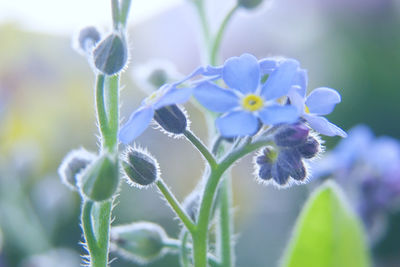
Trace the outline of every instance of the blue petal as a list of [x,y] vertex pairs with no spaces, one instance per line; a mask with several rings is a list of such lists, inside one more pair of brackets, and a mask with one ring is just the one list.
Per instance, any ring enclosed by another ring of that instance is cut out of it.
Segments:
[[238,90],[244,94],[250,93],[255,91],[259,85],[260,79],[260,70],[259,65],[257,59],[253,56],[249,54],[244,54],[239,57],[233,57],[229,59],[225,62],[222,74],[223,79],[227,85],[231,88]]
[[267,125],[273,125],[281,123],[291,123],[296,122],[298,118],[298,114],[297,110],[294,106],[288,105],[283,106],[277,104],[275,105],[268,106],[260,111],[259,112],[259,116],[262,122]]
[[299,64],[296,60],[288,59],[279,65],[277,69],[273,71],[267,80],[264,84],[262,88],[261,94],[264,99],[271,100],[278,98],[287,94],[291,87],[292,83],[297,71]]
[[265,74],[270,74],[276,68],[278,64],[278,62],[276,59],[266,58],[259,61],[260,70],[263,76]]
[[332,112],[336,104],[341,102],[341,98],[340,94],[336,91],[332,89],[323,87],[313,90],[307,98],[305,103],[309,109],[310,113],[316,114],[319,115],[324,115],[328,114]]
[[329,122],[326,118],[318,116],[305,114],[303,116],[307,121],[311,127],[312,128],[318,132],[324,135],[330,136],[334,136],[337,135],[341,137],[347,137],[347,135],[342,129],[335,125]]
[[119,132],[119,140],[125,144],[129,144],[131,142],[141,134],[143,133],[150,123],[154,115],[154,110],[150,107],[142,107],[132,114],[128,120],[121,128]]
[[300,88],[296,86],[292,87],[288,94],[289,99],[292,106],[294,106],[297,110],[298,115],[301,116],[304,112],[305,98],[300,95],[301,93],[301,88]]
[[239,99],[236,94],[235,94],[230,90],[224,89],[212,83],[208,82],[204,82],[195,87],[194,91],[194,95],[197,100],[204,106],[208,109],[215,112],[226,112],[234,108],[239,106]]
[[159,98],[159,100],[154,103],[154,108],[155,110],[160,108],[166,106],[174,104],[180,104],[184,103],[189,100],[193,92],[193,88],[181,88],[171,87],[164,92],[164,95]]
[[292,86],[293,85],[299,86],[300,90],[299,89],[299,94],[303,97],[305,97],[307,89],[308,83],[308,77],[307,70],[303,69],[299,69],[301,70],[298,70],[293,80]]
[[221,117],[216,120],[216,125],[222,136],[227,137],[232,137],[252,135],[256,133],[259,127],[258,119],[250,112],[240,111],[233,111]]
[[201,66],[196,69],[190,74],[184,78],[172,84],[173,87],[177,86],[188,80],[189,80],[199,75],[206,76],[213,76],[215,79],[220,77],[222,75],[222,71],[223,67],[215,67],[211,66],[203,67]]

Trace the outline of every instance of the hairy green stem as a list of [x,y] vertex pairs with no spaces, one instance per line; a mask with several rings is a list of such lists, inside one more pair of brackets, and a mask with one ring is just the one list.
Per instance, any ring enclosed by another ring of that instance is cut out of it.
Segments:
[[217,164],[216,168],[212,168],[203,192],[202,200],[198,215],[197,229],[193,237],[195,267],[206,267],[206,263],[208,232],[210,220],[211,210],[219,183],[223,174],[234,162],[248,154],[258,149],[271,143],[270,138],[262,138],[252,143],[246,144],[237,148],[227,155]]
[[202,142],[201,140],[194,135],[191,131],[187,130],[184,133],[185,137],[194,145],[207,161],[209,164],[211,168],[215,168],[217,164],[215,159],[211,152],[208,149]]
[[[103,267],[107,266],[108,262],[108,241],[106,247],[101,240],[102,236],[96,237],[95,232],[93,228],[94,226],[92,218],[92,213],[94,205],[94,202],[89,200],[85,200],[83,204],[82,211],[82,226],[85,236],[86,243],[88,251],[90,255],[90,267]],[[108,237],[108,230],[107,235]]]
[[184,210],[176,198],[162,179],[157,179],[156,184],[158,188],[172,208],[177,215],[188,230],[189,232],[194,233],[196,227],[192,220],[191,219]]

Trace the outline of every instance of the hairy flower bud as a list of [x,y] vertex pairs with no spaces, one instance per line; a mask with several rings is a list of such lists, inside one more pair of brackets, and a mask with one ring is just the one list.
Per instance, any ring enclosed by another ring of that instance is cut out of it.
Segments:
[[160,126],[163,129],[168,133],[173,134],[181,134],[186,130],[187,126],[187,118],[185,112],[180,109],[177,105],[170,105],[156,110],[154,115],[154,119]]
[[58,170],[58,172],[61,178],[62,182],[70,188],[74,190],[78,190],[77,183],[77,175],[82,171],[95,159],[95,155],[82,148],[83,149],[74,150],[68,153],[63,160]]
[[80,30],[78,37],[78,41],[79,49],[85,54],[91,53],[92,50],[100,40],[101,36],[99,32],[96,27],[92,26],[88,26]]
[[164,240],[168,239],[167,235],[162,227],[156,224],[148,222],[138,222],[127,225],[112,227],[111,232],[111,239],[112,249],[126,258],[135,262],[142,264],[147,264],[163,255],[165,251],[164,246]]
[[78,179],[78,185],[80,189],[82,194],[88,198],[95,201],[103,201],[112,198],[116,191],[119,183],[119,171],[117,157],[112,155],[102,154],[89,166],[85,170],[85,171],[79,174]]
[[138,149],[128,148],[125,154],[125,158],[122,162],[122,166],[129,181],[135,185],[142,186],[146,186],[150,185],[156,181],[160,177],[160,173],[158,163],[155,158],[145,151]]
[[321,148],[321,146],[318,140],[315,138],[311,136],[308,136],[307,140],[297,148],[300,153],[302,157],[309,159],[314,157],[320,152]]
[[238,5],[243,8],[249,9],[253,9],[259,6],[263,1],[264,0],[238,0]]
[[126,66],[128,59],[128,50],[125,38],[116,33],[112,33],[107,37],[100,42],[97,46],[93,52],[94,64],[97,69],[101,72],[108,75],[113,75],[119,72]]
[[277,145],[283,147],[292,147],[298,145],[299,145],[305,142],[308,136],[309,132],[309,128],[303,123],[294,123],[296,124],[291,124],[282,126],[281,128],[277,130],[276,134],[274,136],[274,140],[276,144]]

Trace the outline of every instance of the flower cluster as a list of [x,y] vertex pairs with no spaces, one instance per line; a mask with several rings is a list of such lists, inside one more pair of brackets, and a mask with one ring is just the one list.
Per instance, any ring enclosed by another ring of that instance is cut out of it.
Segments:
[[254,160],[256,167],[256,176],[259,181],[263,183],[273,183],[279,186],[287,186],[293,183],[303,183],[307,181],[308,174],[307,171],[307,163],[305,160],[313,158],[319,153],[321,149],[320,142],[317,137],[309,135],[309,129],[303,122],[290,125],[285,125],[279,128],[274,135],[274,142],[277,146],[267,146],[261,150]]
[[[255,134],[264,126],[272,126],[299,121],[307,121],[310,127],[322,134],[330,136],[337,135],[345,137],[347,133],[321,116],[328,114],[333,110],[335,105],[341,101],[340,96],[335,90],[328,88],[317,88],[306,98],[307,72],[300,68],[298,61],[291,59],[276,59],[270,58],[258,60],[252,55],[244,54],[239,57],[229,58],[221,67],[200,67],[182,80],[172,84],[164,85],[144,100],[140,108],[135,111],[120,131],[119,138],[124,143],[129,143],[142,133],[150,123],[154,116],[156,110],[169,105],[182,104],[190,99],[192,95],[205,107],[211,111],[221,114],[215,121],[216,126],[222,136],[227,137],[236,137],[251,136]],[[197,76],[202,76],[195,81],[188,81]]]

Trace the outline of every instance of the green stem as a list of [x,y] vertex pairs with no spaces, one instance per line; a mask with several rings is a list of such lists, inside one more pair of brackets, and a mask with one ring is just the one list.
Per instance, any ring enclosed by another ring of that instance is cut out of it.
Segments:
[[[179,240],[173,239],[169,239],[164,241],[164,247],[168,248],[172,250],[177,250],[175,251],[182,249],[183,244]],[[212,267],[220,267],[220,263],[218,261],[215,257],[215,256],[209,253],[207,255],[208,260],[208,264]],[[186,250],[192,250],[193,248],[192,244],[188,244],[185,246]],[[186,265],[185,265],[181,267],[186,267]],[[186,235],[187,237],[189,236],[187,235]]]
[[131,0],[122,0],[120,8],[120,14],[119,19],[122,27],[125,29],[128,16],[129,10],[130,10]]
[[210,53],[210,61],[211,65],[217,65],[217,61],[218,59],[217,57],[221,43],[223,35],[224,35],[226,28],[229,22],[235,13],[239,6],[236,4],[227,14],[221,24],[213,40]]
[[231,184],[231,176],[226,174],[220,186],[219,193],[219,215],[220,213],[219,222],[219,231],[220,251],[221,267],[228,267],[233,266],[233,259],[232,255],[233,243],[231,239],[233,232],[233,222],[231,216],[232,197],[231,195],[232,191]]
[[108,120],[107,123],[109,125],[108,129],[108,133],[106,137],[105,136],[106,142],[106,147],[111,151],[115,150],[117,146],[118,138],[117,138],[119,127],[119,86],[120,74],[112,76],[106,76],[106,85],[105,96],[106,102],[105,100],[107,116]]
[[189,234],[189,232],[184,229],[182,233],[181,242],[179,251],[180,261],[182,267],[189,267],[189,262],[187,245]]
[[81,217],[83,232],[84,232],[87,248],[90,255],[90,267],[103,267],[107,266],[108,260],[108,249],[104,254],[104,249],[101,248],[96,238],[93,228],[92,218],[93,202],[89,200],[85,200],[82,207],[82,219]]
[[119,26],[120,16],[120,11],[119,0],[111,0],[112,16],[113,26],[114,30],[118,30]]
[[211,168],[215,168],[217,164],[215,159],[211,152],[208,149],[202,142],[199,138],[194,135],[191,131],[187,130],[184,133],[185,137],[194,145],[207,161],[209,164]]
[[[210,30],[206,14],[203,0],[196,0],[192,1],[194,2],[200,22],[202,30],[204,42],[204,44],[206,48],[206,53],[203,54],[204,58],[205,56],[209,57],[210,53],[210,38],[211,40]],[[211,58],[207,58],[207,62],[209,62]]]
[[196,230],[196,226],[195,225],[191,219],[184,210],[176,198],[162,179],[157,179],[156,184],[158,188],[172,208],[177,215],[188,230],[188,231],[192,233]]
[[211,209],[214,201],[219,182],[224,173],[235,161],[256,150],[271,143],[270,138],[261,138],[252,143],[241,146],[234,150],[223,158],[219,163],[216,168],[212,168],[204,190],[201,204],[198,215],[197,229],[193,237],[195,267],[206,267],[207,242],[208,236],[208,231],[210,220]]
[[96,89],[95,97],[97,116],[98,124],[101,134],[103,138],[102,139],[103,143],[102,144],[103,147],[107,147],[107,145],[105,141],[105,136],[109,135],[108,134],[108,122],[105,105],[104,100],[105,75],[101,74],[98,74],[96,80],[96,86],[95,91]]

